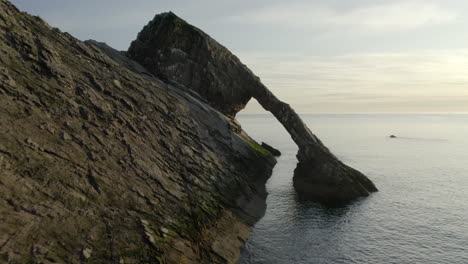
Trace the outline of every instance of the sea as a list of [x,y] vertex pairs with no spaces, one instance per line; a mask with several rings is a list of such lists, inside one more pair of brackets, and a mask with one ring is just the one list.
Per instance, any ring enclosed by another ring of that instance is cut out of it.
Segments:
[[468,115],[460,114],[322,114],[300,115],[307,125],[340,160],[368,176],[380,190],[366,198],[357,200],[345,206],[332,208],[313,202],[299,200],[292,185],[293,172],[297,163],[296,154],[298,149],[282,125],[270,114],[260,115],[238,115],[242,128],[258,142],[266,142],[283,152],[266,186],[268,193],[266,214],[255,226],[241,254],[240,264],[344,263],[400,263],[468,264]]

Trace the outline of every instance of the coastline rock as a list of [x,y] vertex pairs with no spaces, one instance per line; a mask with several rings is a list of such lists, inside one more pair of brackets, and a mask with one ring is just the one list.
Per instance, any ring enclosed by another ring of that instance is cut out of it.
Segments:
[[171,82],[196,92],[210,104],[225,115],[232,116],[244,108],[251,97],[250,89],[258,83],[258,78],[251,73],[240,60],[225,48],[199,29],[187,23],[172,12],[156,15],[152,21],[146,25],[131,44],[127,52],[130,58],[138,62],[150,72],[163,80]]
[[264,142],[263,143],[262,141],[261,146],[264,148],[272,154],[273,156],[277,157],[281,156],[281,152],[277,149]]
[[255,98],[262,106],[266,110],[272,113],[285,128],[299,148],[297,156],[299,162],[294,174],[294,186],[301,197],[326,202],[345,202],[360,197],[368,196],[372,192],[378,191],[376,187],[366,176],[344,164],[335,157],[309,129],[294,110],[287,104],[281,101],[235,56],[228,50],[202,31],[169,12],[158,15],[144,27],[130,47],[127,53],[129,57],[138,62],[150,72],[163,79],[180,85],[197,93],[212,106],[228,116],[234,117],[248,102],[251,98]]
[[21,12],[6,0],[0,0],[0,123],[0,263],[117,263],[235,263],[252,225],[264,214],[266,193],[265,184],[275,163],[275,159],[239,128],[233,132],[231,120],[204,101],[202,97],[174,83],[167,83],[149,73],[140,65],[119,52],[92,41],[84,43],[68,34],[52,28],[39,18]]
[[99,263],[235,263],[252,226],[265,213],[266,183],[276,162],[271,153],[248,136],[235,119],[235,115],[254,97],[286,127],[300,149],[294,183],[297,191],[325,201],[331,199],[350,200],[377,189],[365,176],[341,163],[312,133],[290,106],[276,98],[240,60],[209,36],[171,13],[160,14],[142,30],[127,52],[119,52],[103,43],[92,41],[83,42],[50,26],[41,19],[21,12],[6,0],[0,0],[0,169],[0,262],[19,263],[34,261],[40,263],[81,263],[84,258]]

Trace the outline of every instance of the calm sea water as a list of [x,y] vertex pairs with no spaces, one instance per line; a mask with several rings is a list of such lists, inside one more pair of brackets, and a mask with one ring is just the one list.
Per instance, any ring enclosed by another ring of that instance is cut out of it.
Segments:
[[[295,166],[297,148],[281,125],[271,115],[240,115],[239,119],[244,129],[258,141],[265,141],[281,150],[283,154],[279,159],[272,176],[267,185],[268,193],[266,215],[256,224],[244,249],[239,264],[254,263],[274,264],[279,263],[361,263],[468,263],[468,115],[304,115],[303,119],[311,129],[342,161],[364,173],[373,180],[380,191],[365,199],[359,200],[343,208],[327,208],[312,202],[302,202],[298,200],[292,186],[292,177]],[[400,138],[390,139],[390,134],[395,134]]]

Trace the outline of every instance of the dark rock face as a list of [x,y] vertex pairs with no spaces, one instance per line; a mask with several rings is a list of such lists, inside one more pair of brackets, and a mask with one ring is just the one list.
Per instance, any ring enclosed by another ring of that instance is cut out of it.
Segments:
[[325,202],[336,201],[348,201],[357,197],[368,196],[370,192],[378,191],[373,183],[361,173],[347,166],[337,159],[307,127],[293,109],[287,104],[281,101],[268,90],[253,73],[225,48],[207,35],[179,18],[172,13],[166,13],[157,16],[146,26],[129,48],[128,55],[133,59],[139,62],[149,71],[160,77],[182,85],[197,92],[214,107],[227,115],[233,116],[239,111],[244,108],[246,103],[253,97],[261,104],[264,109],[271,112],[285,128],[299,147],[299,152],[297,156],[299,163],[294,175],[294,185],[300,196]]
[[252,224],[261,217],[264,211],[266,194],[264,185],[275,163],[274,158],[250,138],[228,118],[183,88],[159,80],[122,54],[102,44],[92,41],[84,43],[67,34],[52,28],[40,19],[20,12],[6,0],[0,0],[0,263],[235,263]]
[[264,142],[262,142],[261,145],[263,148],[270,152],[273,156],[277,157],[281,156],[281,152],[277,149]]
[[258,80],[241,62],[238,58],[202,31],[190,25],[172,13],[164,13],[156,16],[152,22],[145,26],[128,50],[129,57],[138,62],[152,73],[164,80],[170,81],[195,91],[208,101],[214,107],[226,115],[233,116],[246,106],[251,97],[250,87],[254,87]]

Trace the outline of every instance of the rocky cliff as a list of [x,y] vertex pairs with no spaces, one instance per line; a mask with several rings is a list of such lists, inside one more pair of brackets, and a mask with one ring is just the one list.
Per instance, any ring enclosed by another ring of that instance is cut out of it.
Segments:
[[[216,107],[207,103],[203,85],[193,86],[195,92],[149,71],[123,54],[97,42],[82,42],[35,17],[22,13],[5,0],[0,0],[0,263],[234,263],[253,223],[261,217],[265,208],[265,183],[275,162],[271,155],[245,134],[235,122],[222,113],[235,113],[247,100],[247,95],[238,95],[221,112],[223,101]],[[220,69],[207,68],[207,76],[220,74]]]
[[0,262],[13,263],[235,263],[251,227],[265,212],[265,184],[276,161],[271,154],[246,134],[234,117],[253,97],[280,121],[299,147],[298,164],[294,178],[295,186],[301,196],[327,202],[348,200],[367,195],[376,189],[370,180],[359,172],[340,162],[307,127],[289,105],[276,98],[238,58],[206,34],[171,13],[157,15],[140,33],[127,52],[119,52],[104,44],[94,41],[81,42],[70,35],[50,26],[39,18],[22,13],[6,0],[0,0]]
[[338,160],[309,129],[291,107],[277,98],[237,57],[202,31],[169,12],[158,15],[139,33],[137,38],[131,45],[128,51],[128,56],[138,62],[150,72],[163,79],[169,81],[196,92],[210,103],[216,109],[228,116],[234,116],[243,108],[251,98],[255,98],[262,106],[266,110],[272,113],[285,128],[299,148],[297,156],[299,163],[294,173],[294,186],[301,197],[329,203],[340,203],[349,201],[356,198],[366,196],[378,190],[373,183],[363,174]]

